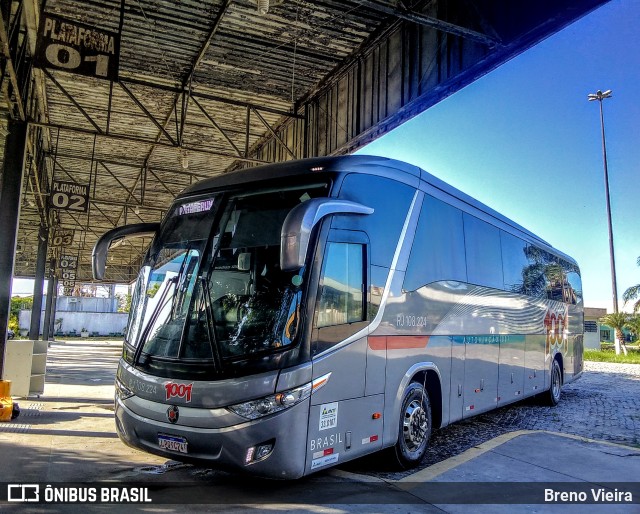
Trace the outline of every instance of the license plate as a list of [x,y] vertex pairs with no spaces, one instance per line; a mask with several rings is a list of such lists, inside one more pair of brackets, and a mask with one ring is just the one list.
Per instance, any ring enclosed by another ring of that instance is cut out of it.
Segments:
[[163,434],[158,434],[158,444],[160,448],[182,453],[188,453],[188,443],[185,437]]

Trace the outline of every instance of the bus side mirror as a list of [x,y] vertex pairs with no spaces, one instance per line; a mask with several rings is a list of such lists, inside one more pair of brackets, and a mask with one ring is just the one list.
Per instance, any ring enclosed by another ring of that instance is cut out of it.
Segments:
[[296,271],[304,266],[312,230],[324,217],[333,214],[343,214],[368,215],[373,213],[374,209],[358,203],[344,200],[329,198],[314,198],[300,204],[293,208],[285,218],[281,232],[280,266],[282,271]]
[[138,224],[133,224],[115,228],[107,232],[99,238],[94,247],[92,255],[92,273],[95,280],[103,280],[105,273],[107,254],[109,249],[115,241],[116,245],[127,239],[146,236],[155,235],[160,225],[159,223],[142,223]]

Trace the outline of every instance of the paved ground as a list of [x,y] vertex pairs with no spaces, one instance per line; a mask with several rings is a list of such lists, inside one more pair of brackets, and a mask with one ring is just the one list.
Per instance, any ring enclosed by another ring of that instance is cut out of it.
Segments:
[[[245,504],[242,508],[224,505],[224,509],[245,512],[261,509],[263,500],[274,511],[321,512],[465,512],[463,506],[435,504],[426,485],[441,482],[486,482],[534,480],[549,473],[548,480],[589,481],[599,476],[605,481],[637,480],[640,473],[640,451],[588,441],[584,438],[640,447],[640,365],[622,366],[588,362],[583,379],[564,387],[561,403],[554,409],[526,401],[458,423],[434,433],[431,448],[421,469],[400,473],[387,467],[379,453],[293,483],[256,480],[166,460],[125,447],[114,434],[113,411],[113,376],[122,345],[118,342],[70,341],[65,344],[55,342],[50,348],[45,393],[40,399],[21,400],[22,416],[12,423],[0,423],[0,481],[72,482],[103,481],[163,484],[177,502],[182,497],[187,504],[196,491],[183,487],[197,482],[207,489],[200,494],[220,499],[226,495],[227,502]],[[532,505],[526,512],[558,512],[550,507],[568,508],[573,512],[607,512],[600,506],[562,506]],[[552,471],[547,465],[559,447],[565,453]],[[509,512],[513,505],[486,507],[485,512]],[[640,512],[637,506],[614,506],[615,512]],[[163,511],[199,511],[196,506],[163,509]],[[66,506],[63,512],[86,512],[85,508]],[[30,508],[30,512],[52,512],[52,505],[46,508]],[[477,505],[465,511],[478,512]],[[558,433],[577,437],[560,437]]]

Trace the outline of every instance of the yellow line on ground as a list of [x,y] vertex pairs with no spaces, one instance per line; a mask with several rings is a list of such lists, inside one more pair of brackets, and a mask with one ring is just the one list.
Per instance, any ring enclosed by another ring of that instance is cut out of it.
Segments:
[[424,482],[432,480],[436,477],[479,456],[517,437],[536,432],[528,430],[517,431],[503,434],[479,445],[469,449],[460,454],[435,464],[401,479],[397,482]]
[[362,482],[381,482],[402,484],[419,483],[427,482],[450,470],[466,463],[520,436],[541,433],[563,437],[585,442],[607,445],[620,448],[624,448],[636,452],[640,452],[639,448],[612,442],[587,438],[587,437],[544,430],[520,430],[501,435],[467,450],[460,454],[428,467],[398,480],[383,479],[333,468],[329,472],[332,476]]
[[520,430],[500,435],[475,447],[471,448],[460,454],[428,467],[401,479],[398,483],[409,482],[427,482],[448,471],[486,453],[519,436],[540,433],[550,434],[586,442],[601,444],[625,448],[636,452],[640,451],[638,448],[616,443],[606,441],[591,439],[586,437],[543,430]]
[[582,436],[570,434],[558,433],[557,432],[542,430],[544,431],[529,431],[532,432],[541,432],[546,433],[551,435],[555,435],[581,441],[606,445],[615,447],[624,448],[636,452],[640,452],[640,448],[619,443],[602,440],[593,439]]

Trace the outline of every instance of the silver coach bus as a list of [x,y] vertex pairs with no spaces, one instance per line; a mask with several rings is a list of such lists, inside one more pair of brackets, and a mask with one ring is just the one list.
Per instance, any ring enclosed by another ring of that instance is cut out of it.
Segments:
[[202,181],[181,192],[161,224],[141,224],[117,228],[102,236],[93,251],[94,276],[103,279],[107,250],[113,241],[151,233],[155,234],[136,282],[122,357],[117,370],[115,412],[118,435],[128,445],[172,459],[240,470],[267,477],[296,478],[384,448],[403,468],[417,465],[425,454],[432,429],[538,394],[552,406],[559,401],[562,385],[581,375],[583,364],[583,311],[580,275],[576,262],[516,223],[414,166],[380,157],[350,156],[295,161],[249,169]]

